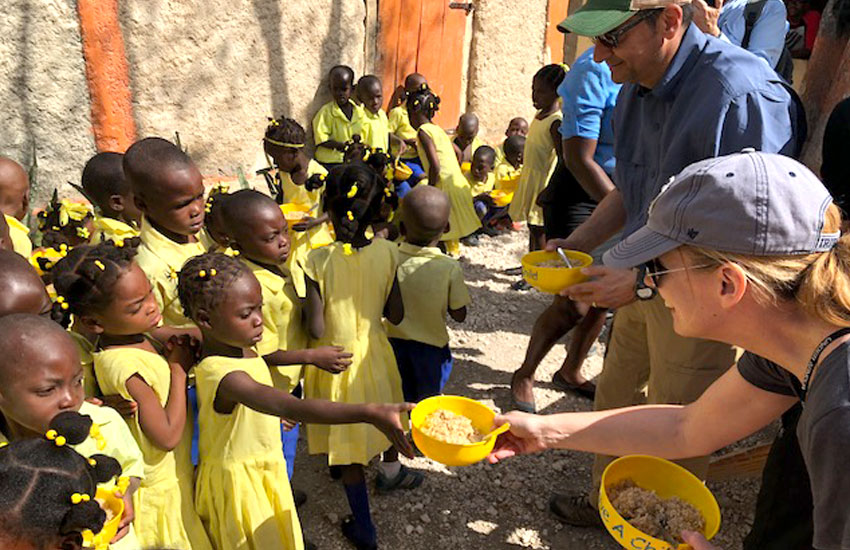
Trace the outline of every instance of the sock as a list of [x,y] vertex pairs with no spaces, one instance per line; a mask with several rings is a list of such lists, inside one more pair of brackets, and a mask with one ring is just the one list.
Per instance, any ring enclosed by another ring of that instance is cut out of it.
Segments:
[[381,473],[388,479],[393,479],[397,477],[400,471],[401,467],[400,461],[396,460],[397,461],[389,462],[381,461],[378,466]]
[[375,527],[372,521],[369,505],[368,492],[365,480],[359,483],[351,485],[344,485],[347,498],[353,515],[354,521],[358,528],[359,534],[365,542],[369,542],[374,543],[376,539],[376,532]]

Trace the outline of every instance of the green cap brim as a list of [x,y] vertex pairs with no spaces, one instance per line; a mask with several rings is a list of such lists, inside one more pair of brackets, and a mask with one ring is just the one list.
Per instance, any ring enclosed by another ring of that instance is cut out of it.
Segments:
[[625,10],[606,10],[594,9],[587,4],[573,14],[558,24],[558,29],[563,33],[571,32],[582,36],[595,37],[610,31],[621,25],[635,14],[635,11]]

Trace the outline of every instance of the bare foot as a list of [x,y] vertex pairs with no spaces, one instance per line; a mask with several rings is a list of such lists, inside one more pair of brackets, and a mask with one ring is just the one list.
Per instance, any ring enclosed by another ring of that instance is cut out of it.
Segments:
[[518,371],[513,374],[511,382],[511,391],[513,399],[518,402],[534,403],[534,398],[533,391],[534,383],[533,376],[526,376]]

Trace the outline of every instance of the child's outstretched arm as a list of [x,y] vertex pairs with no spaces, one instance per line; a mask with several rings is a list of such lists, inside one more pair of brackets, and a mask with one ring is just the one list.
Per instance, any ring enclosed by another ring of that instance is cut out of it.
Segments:
[[310,365],[335,374],[343,372],[352,364],[353,354],[346,352],[342,346],[320,346],[322,347],[296,350],[279,350],[262,357],[269,366],[293,365]]
[[397,276],[394,278],[392,287],[383,311],[384,315],[388,321],[395,325],[399,325],[404,320],[404,305]]
[[171,371],[171,381],[168,398],[164,409],[160,404],[158,396],[143,378],[137,374],[129,378],[126,383],[127,390],[138,405],[139,425],[147,437],[158,447],[166,451],[171,451],[177,446],[181,439],[187,416],[187,401],[186,392],[187,372],[195,362],[195,351],[188,336],[171,338],[166,345],[167,353],[166,357]]
[[440,164],[435,145],[432,139],[424,130],[420,129],[418,132],[418,138],[422,145],[422,149],[428,160],[429,169],[428,172],[428,184],[435,187],[439,182]]
[[215,411],[222,413],[230,413],[236,404],[242,404],[258,412],[307,423],[328,424],[370,423],[383,432],[399,452],[410,458],[413,458],[413,450],[405,435],[400,416],[404,412],[410,411],[415,406],[411,403],[391,404],[377,404],[373,403],[359,404],[339,403],[316,399],[299,399],[280,389],[258,383],[243,371],[235,371],[226,375],[219,384],[214,403]]
[[305,306],[304,310],[308,332],[313,339],[320,339],[324,334],[324,306],[318,283],[305,276],[306,292]]

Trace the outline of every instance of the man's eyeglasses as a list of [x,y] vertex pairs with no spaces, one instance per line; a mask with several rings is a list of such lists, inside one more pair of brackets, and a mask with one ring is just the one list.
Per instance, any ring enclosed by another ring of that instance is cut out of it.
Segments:
[[625,34],[641,22],[659,13],[664,8],[656,8],[658,9],[642,10],[624,24],[616,29],[592,38],[592,42],[600,44],[610,49],[618,47],[620,41]]
[[[645,300],[651,299],[656,295],[663,276],[670,273],[717,266],[717,263],[711,263],[670,269],[666,269],[661,262],[656,259],[652,259],[639,267],[635,287],[635,294],[638,299]],[[648,279],[652,284],[646,284]]]

